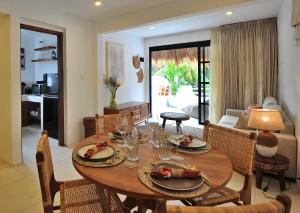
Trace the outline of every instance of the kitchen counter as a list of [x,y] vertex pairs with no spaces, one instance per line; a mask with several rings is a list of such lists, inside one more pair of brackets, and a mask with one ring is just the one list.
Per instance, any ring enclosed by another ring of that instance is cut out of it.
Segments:
[[[43,96],[34,95],[32,94],[25,94],[21,96],[22,103],[23,102],[30,102],[39,103],[40,105],[40,121],[41,131],[43,130],[43,126],[44,122],[43,123],[44,115],[43,116],[44,109]],[[25,113],[27,113],[26,111]]]

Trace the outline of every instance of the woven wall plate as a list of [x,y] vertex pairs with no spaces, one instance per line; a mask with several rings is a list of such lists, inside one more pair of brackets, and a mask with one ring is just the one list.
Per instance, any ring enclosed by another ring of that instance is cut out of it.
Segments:
[[98,167],[102,168],[107,167],[111,167],[117,165],[121,163],[125,160],[126,156],[126,155],[125,151],[116,149],[113,145],[111,146],[115,148],[116,154],[112,157],[106,161],[100,162],[94,162],[86,161],[79,157],[78,154],[78,150],[81,148],[79,147],[73,150],[72,156],[73,160],[80,164],[84,166],[93,167]]
[[137,69],[141,68],[140,67],[140,58],[138,54],[137,56],[133,56],[132,60],[134,68]]
[[[153,166],[157,165],[161,163],[166,163],[163,161],[155,161],[157,162],[148,163],[138,169],[138,176],[141,182],[145,185],[152,190],[165,195],[176,198],[181,198],[179,199],[186,198],[193,198],[202,196],[207,193],[210,189],[210,185],[209,184],[205,182],[198,188],[193,190],[185,191],[178,191],[170,190],[160,187],[156,185],[152,182],[150,177],[150,173],[153,167]],[[170,163],[174,163],[174,165],[184,168],[189,168],[193,165],[191,165],[175,162],[167,162]],[[206,174],[200,174],[206,179],[207,179],[205,175]]]

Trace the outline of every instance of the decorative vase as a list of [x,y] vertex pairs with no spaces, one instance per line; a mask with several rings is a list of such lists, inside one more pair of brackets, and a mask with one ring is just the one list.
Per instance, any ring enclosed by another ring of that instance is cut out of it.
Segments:
[[178,104],[177,105],[177,100],[176,95],[169,94],[167,101],[169,107],[176,108]]
[[112,108],[116,107],[117,103],[116,100],[116,96],[111,93],[110,94],[110,107],[114,107]]
[[275,155],[276,155],[278,148],[278,140],[276,136],[269,131],[262,130],[264,131],[260,131],[257,136],[257,141],[256,148],[259,154],[264,157],[272,157]]

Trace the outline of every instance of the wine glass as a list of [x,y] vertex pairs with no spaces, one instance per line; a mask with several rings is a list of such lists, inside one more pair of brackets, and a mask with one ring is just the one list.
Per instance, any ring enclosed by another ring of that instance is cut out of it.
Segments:
[[129,126],[127,129],[126,134],[126,138],[125,142],[127,146],[128,150],[127,160],[124,165],[130,168],[133,168],[137,166],[137,163],[133,161],[137,161],[139,157],[138,156],[138,133],[137,128],[133,126]]
[[126,116],[120,116],[122,117],[118,117],[116,123],[116,128],[119,132],[120,133],[124,144],[121,144],[117,147],[121,148],[125,148],[126,144],[125,146],[125,138],[124,140],[126,130],[128,126],[128,122]]

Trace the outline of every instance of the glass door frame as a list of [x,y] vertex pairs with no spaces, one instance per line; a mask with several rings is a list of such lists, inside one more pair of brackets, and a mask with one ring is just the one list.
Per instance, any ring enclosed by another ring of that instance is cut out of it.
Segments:
[[[152,115],[152,52],[156,51],[169,50],[175,49],[190,48],[197,48],[198,56],[198,113],[199,119],[198,117],[199,124],[204,124],[204,120],[202,120],[201,108],[203,108],[200,106],[203,106],[204,112],[204,117],[205,115],[205,105],[209,105],[209,103],[205,103],[205,86],[210,83],[204,81],[205,75],[205,64],[209,63],[209,61],[205,61],[205,57],[204,56],[202,62],[201,59],[201,50],[203,50],[202,54],[205,56],[205,52],[204,51],[205,47],[210,47],[210,40],[204,40],[206,41],[202,41],[183,43],[166,45],[149,47],[149,92],[150,112]],[[203,90],[204,94],[203,102],[201,102],[201,86],[203,86],[204,92]],[[201,65],[202,67],[202,75],[201,72]],[[203,79],[201,79],[201,76],[203,76]]]

